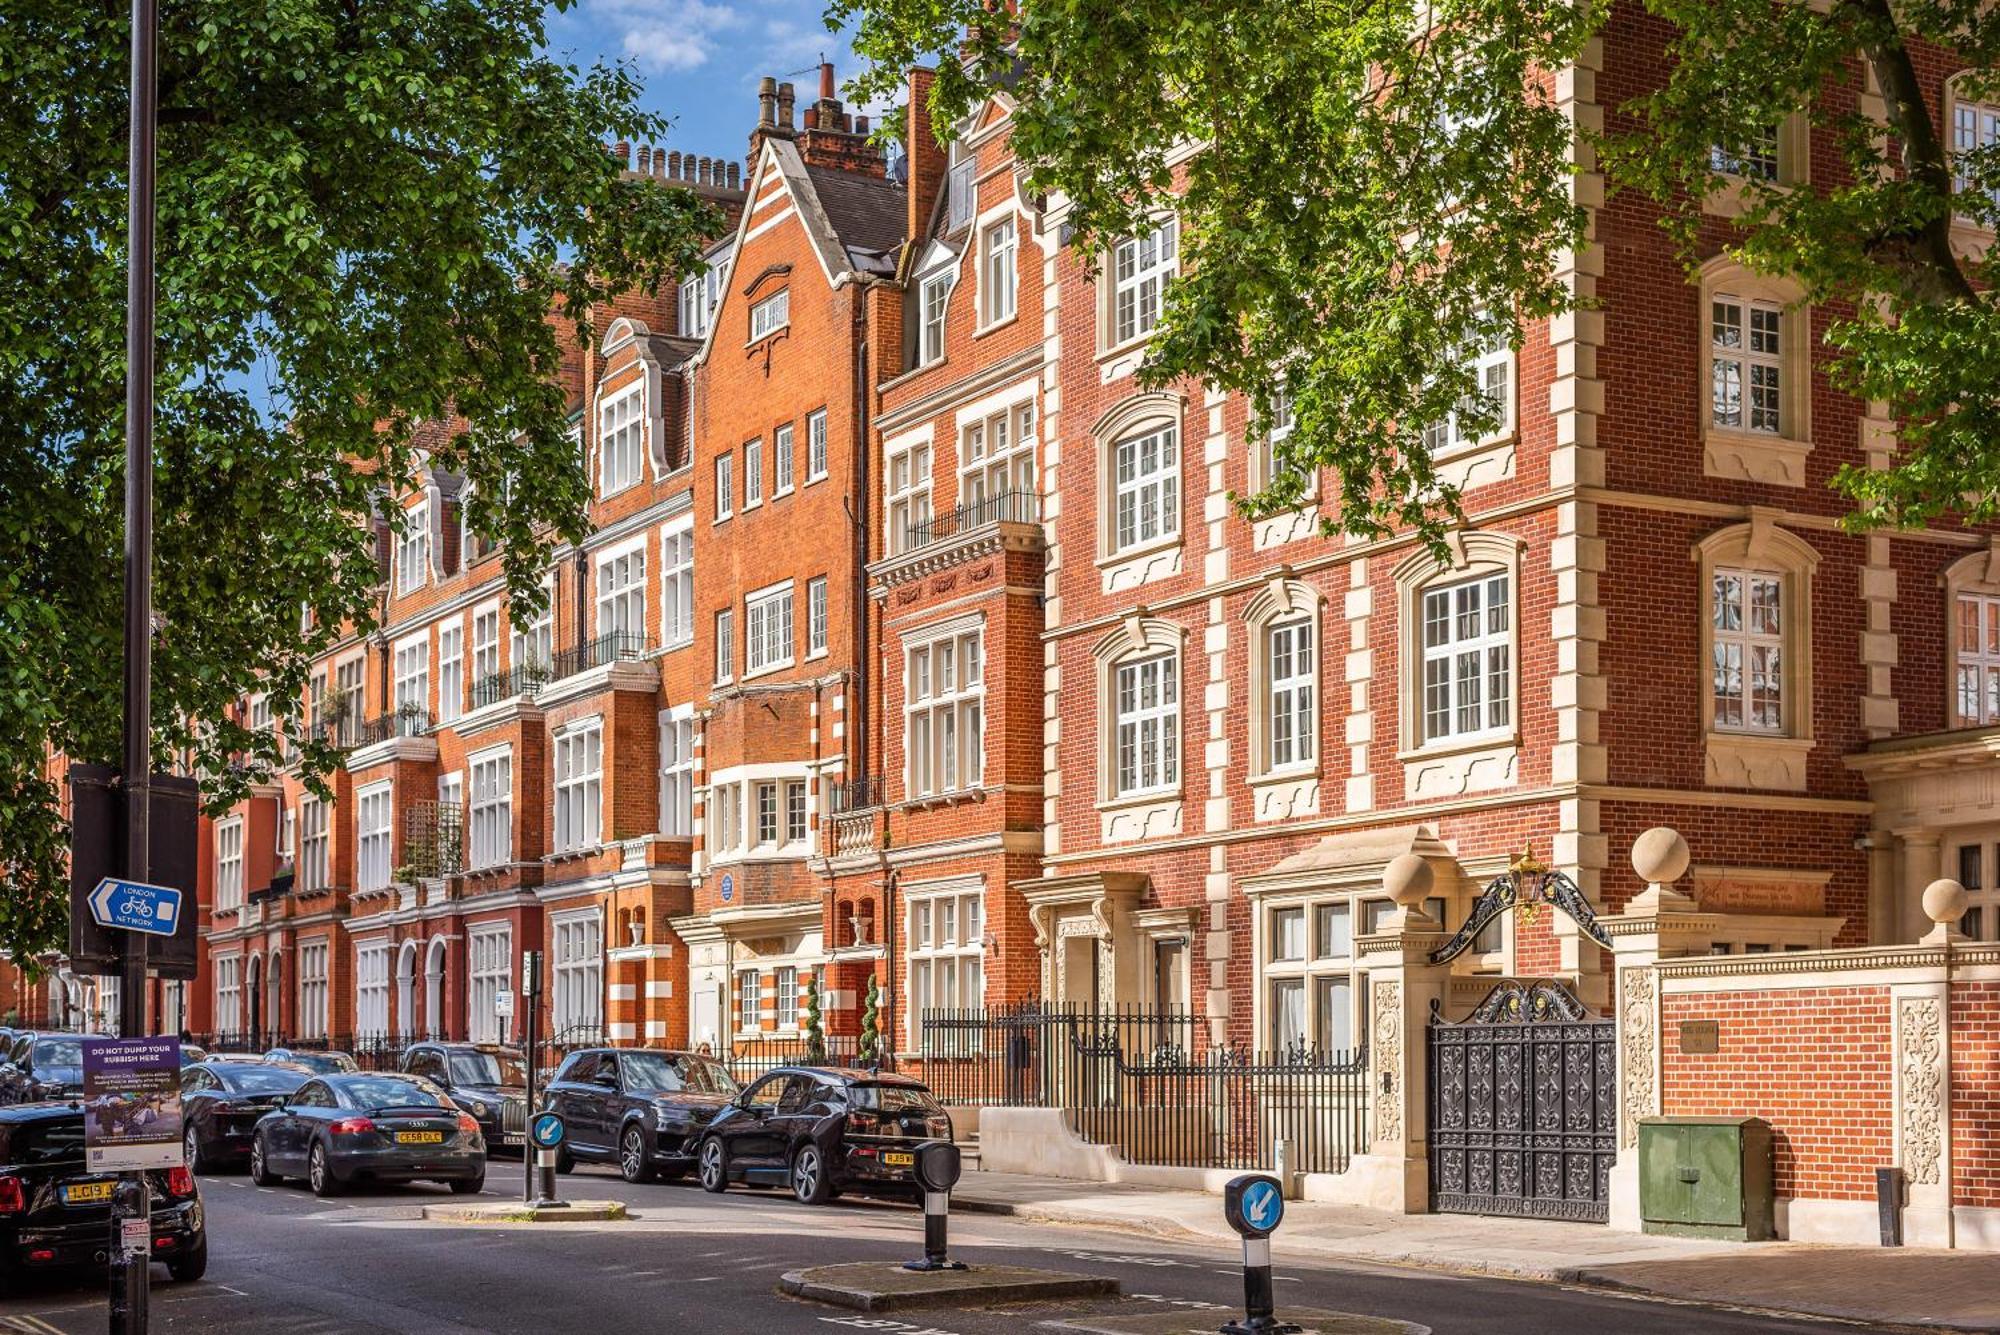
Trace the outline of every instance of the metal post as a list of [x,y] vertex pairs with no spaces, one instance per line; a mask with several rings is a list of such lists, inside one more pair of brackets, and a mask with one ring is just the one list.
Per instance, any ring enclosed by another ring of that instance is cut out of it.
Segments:
[[[127,324],[123,776],[126,804],[126,878],[143,883],[150,879],[150,672],[154,377],[155,371],[154,256],[157,102],[157,0],[131,0],[128,228],[128,311]],[[129,1256],[125,1238],[128,1222],[142,1244],[150,1244],[150,1193],[143,1172],[130,1174],[114,1195],[109,1327],[111,1335],[144,1335],[149,1326],[150,1257],[146,1249]],[[137,932],[126,934],[120,1001],[120,1034],[127,1038],[147,1035],[147,937]]]
[[[537,1109],[537,1069],[539,986],[538,951],[525,951],[522,958],[520,1004],[525,1009],[524,1030],[525,1098],[524,1118],[530,1125]],[[523,1136],[524,1204],[532,1205],[537,1197],[537,1172],[526,1147],[530,1138]]]

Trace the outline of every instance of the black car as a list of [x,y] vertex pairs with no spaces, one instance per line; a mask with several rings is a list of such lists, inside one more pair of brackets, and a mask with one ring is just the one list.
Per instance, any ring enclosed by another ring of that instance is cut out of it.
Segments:
[[627,1182],[643,1182],[659,1174],[674,1180],[692,1168],[699,1133],[740,1090],[723,1066],[709,1058],[691,1053],[661,1050],[590,1048],[571,1053],[549,1084],[543,1106],[562,1113],[568,1133],[557,1166],[566,1170],[573,1160],[616,1163]]
[[402,1072],[423,1076],[448,1092],[456,1105],[474,1117],[489,1147],[522,1147],[525,1143],[526,1117],[526,1071],[520,1050],[500,1045],[432,1041],[414,1044],[405,1052],[400,1067]]
[[264,1054],[263,1061],[295,1065],[315,1074],[353,1073],[360,1070],[359,1064],[350,1053],[335,1050],[272,1048]]
[[0,1103],[12,1104],[51,1099],[81,1097],[83,1091],[82,1068],[82,1049],[87,1036],[78,1034],[26,1032],[17,1037],[0,1068]]
[[317,1196],[334,1196],[358,1180],[397,1182],[428,1180],[446,1182],[455,1194],[475,1194],[484,1188],[487,1150],[477,1123],[441,1089],[419,1076],[382,1072],[313,1077],[256,1124],[251,1145],[250,1177],[259,1186],[275,1185],[287,1177],[304,1176]]
[[915,1146],[926,1140],[952,1138],[951,1122],[942,1104],[918,1080],[892,1074],[822,1067],[785,1067],[772,1071],[747,1088],[711,1122],[699,1143],[696,1163],[703,1188],[722,1193],[731,1181],[786,1186],[805,1204],[820,1204],[850,1189],[863,1194],[910,1195],[918,1190],[914,1178]]
[[183,1132],[186,1162],[196,1172],[211,1172],[225,1165],[248,1161],[252,1137],[257,1122],[303,1084],[312,1073],[296,1065],[218,1061],[205,1061],[184,1068],[181,1074]]
[[[84,1115],[76,1104],[42,1102],[0,1110],[0,1290],[26,1272],[104,1267],[110,1233],[110,1196],[118,1175],[90,1172],[86,1165]],[[204,1211],[194,1174],[183,1166],[146,1173],[151,1189],[151,1244],[153,1259],[166,1265],[175,1280],[201,1279],[208,1263]]]

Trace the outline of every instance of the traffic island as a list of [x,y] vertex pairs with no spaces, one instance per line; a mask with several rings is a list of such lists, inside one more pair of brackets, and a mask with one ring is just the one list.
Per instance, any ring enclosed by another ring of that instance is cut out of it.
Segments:
[[822,1266],[785,1273],[777,1286],[782,1293],[866,1312],[882,1312],[940,1305],[991,1305],[1048,1300],[1114,1297],[1120,1293],[1119,1281],[1111,1277],[1001,1265],[970,1265],[963,1269],[913,1270],[896,1261],[879,1261]]
[[538,1206],[515,1201],[459,1204],[437,1204],[423,1206],[422,1217],[427,1221],[478,1224],[594,1223],[621,1221],[629,1218],[626,1204],[618,1201],[600,1201],[578,1202],[562,1206]]
[[[1157,1312],[1137,1315],[1074,1318],[1051,1323],[1049,1329],[1076,1332],[1080,1335],[1215,1335],[1220,1312],[1204,1311]],[[1429,1328],[1404,1321],[1310,1308],[1288,1308],[1277,1313],[1277,1320],[1304,1335],[1426,1335]]]

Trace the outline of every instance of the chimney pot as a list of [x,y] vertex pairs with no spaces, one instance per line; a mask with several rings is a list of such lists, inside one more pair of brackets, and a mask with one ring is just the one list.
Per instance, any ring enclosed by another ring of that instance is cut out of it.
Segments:
[[675,149],[668,154],[667,174],[674,179],[683,179],[682,153]]
[[820,79],[820,91],[819,95],[821,100],[832,100],[836,94],[835,72],[833,62],[822,62],[819,69]]
[[794,119],[795,89],[789,81],[779,84],[777,92],[778,122],[779,127],[788,130],[793,129],[795,124]]
[[855,116],[854,121],[854,132],[858,135],[867,135],[869,131],[869,118],[865,116]]
[[648,145],[640,144],[637,151],[637,170],[640,174],[651,175],[652,148]]
[[622,166],[630,166],[631,154],[629,141],[620,140],[615,143],[613,150],[613,154]]
[[731,189],[741,188],[741,166],[732,160],[727,167],[727,186]]
[[802,114],[802,122],[805,129],[810,130],[818,128],[820,121],[819,106],[815,104],[807,107]]
[[771,125],[776,123],[776,110],[778,98],[777,83],[773,76],[763,76],[759,85],[760,124]]

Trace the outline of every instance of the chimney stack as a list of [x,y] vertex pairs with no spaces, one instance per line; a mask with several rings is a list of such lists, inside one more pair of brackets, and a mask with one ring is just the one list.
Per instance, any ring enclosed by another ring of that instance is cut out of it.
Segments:
[[924,236],[949,168],[947,153],[933,132],[930,105],[934,71],[914,67],[910,72],[906,132],[907,235],[914,242]]

